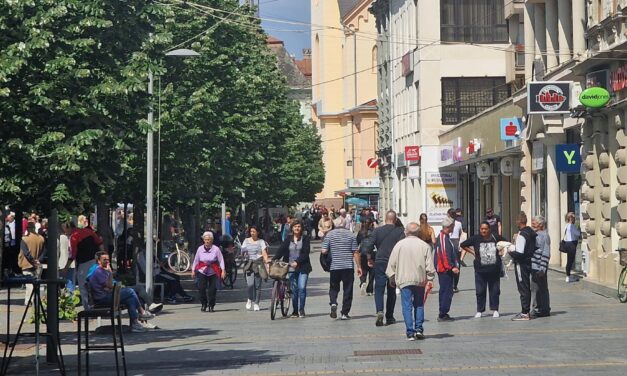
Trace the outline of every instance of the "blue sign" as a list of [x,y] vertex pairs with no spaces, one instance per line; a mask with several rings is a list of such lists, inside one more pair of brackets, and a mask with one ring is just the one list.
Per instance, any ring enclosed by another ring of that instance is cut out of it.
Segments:
[[501,118],[500,121],[500,127],[501,139],[505,141],[509,141],[518,140],[521,134],[522,128],[521,124],[522,122],[520,118]]
[[555,146],[556,158],[556,169],[558,172],[571,173],[580,173],[581,162],[580,145],[578,144],[559,144]]

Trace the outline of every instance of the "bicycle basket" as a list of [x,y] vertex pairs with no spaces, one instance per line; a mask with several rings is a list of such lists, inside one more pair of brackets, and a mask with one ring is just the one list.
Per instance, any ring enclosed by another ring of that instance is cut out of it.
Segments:
[[282,280],[285,279],[289,270],[289,265],[288,263],[277,260],[276,260],[271,263],[268,274],[270,278],[278,280]]
[[627,249],[618,249],[618,250],[620,257],[619,259],[621,267],[622,266],[627,266]]

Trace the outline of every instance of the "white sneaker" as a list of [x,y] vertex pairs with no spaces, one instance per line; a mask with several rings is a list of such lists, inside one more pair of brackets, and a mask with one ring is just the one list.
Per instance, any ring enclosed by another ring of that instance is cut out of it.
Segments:
[[137,322],[136,322],[131,325],[131,332],[138,333],[146,332],[146,329],[141,323]]
[[153,318],[154,318],[154,314],[151,313],[147,311],[144,311],[144,313],[139,315],[139,319],[142,320],[149,320]]
[[258,304],[254,304],[254,311],[260,311],[260,306]]
[[474,317],[475,318],[480,318],[482,317],[482,313],[481,312],[477,312]]
[[246,308],[247,310],[251,310],[252,306],[252,301],[249,299],[248,299],[246,304]]
[[158,329],[158,326],[149,322],[144,322],[146,323],[142,323],[142,326],[146,329]]
[[499,312],[498,311],[494,311],[492,317],[495,318],[499,318],[500,316]]
[[566,276],[565,281],[565,282],[569,283],[571,281],[570,276]]
[[396,288],[396,295],[400,295],[401,291],[400,288]]
[[149,306],[148,311],[151,313],[155,314],[159,312],[163,309],[163,304],[161,303],[153,303]]

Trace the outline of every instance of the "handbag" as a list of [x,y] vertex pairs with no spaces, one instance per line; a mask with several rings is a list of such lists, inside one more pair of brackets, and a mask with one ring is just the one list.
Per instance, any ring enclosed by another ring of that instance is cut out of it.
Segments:
[[569,248],[567,243],[564,239],[566,234],[566,229],[565,229],[563,237],[559,245],[559,251],[563,253],[567,253],[569,252]]
[[289,269],[289,263],[278,260],[274,260],[271,264],[269,270],[269,277],[276,280],[283,280],[287,276]]

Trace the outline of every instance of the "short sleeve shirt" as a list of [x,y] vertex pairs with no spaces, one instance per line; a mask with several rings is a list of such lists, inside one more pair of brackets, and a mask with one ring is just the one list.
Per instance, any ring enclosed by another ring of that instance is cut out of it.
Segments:
[[322,249],[328,250],[331,254],[331,265],[330,270],[352,269],[354,268],[353,257],[354,252],[358,250],[358,246],[356,236],[349,230],[342,228],[337,228],[327,233],[322,243]]

